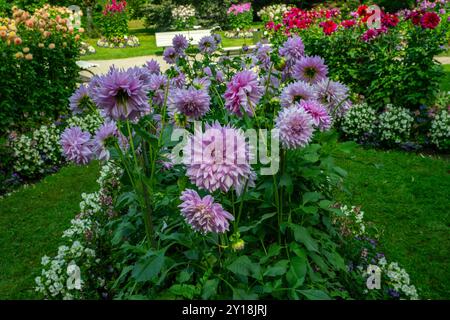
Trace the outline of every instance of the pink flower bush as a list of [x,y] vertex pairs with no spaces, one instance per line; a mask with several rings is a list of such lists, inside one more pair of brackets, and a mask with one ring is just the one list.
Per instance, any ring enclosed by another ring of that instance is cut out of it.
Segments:
[[227,10],[227,14],[232,14],[237,15],[246,12],[250,11],[251,7],[251,3],[244,3],[242,4],[232,4],[230,8]]

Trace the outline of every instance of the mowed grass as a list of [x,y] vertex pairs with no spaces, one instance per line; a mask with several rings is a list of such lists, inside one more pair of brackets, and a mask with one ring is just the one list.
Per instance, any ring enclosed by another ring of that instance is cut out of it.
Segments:
[[450,91],[450,64],[446,64],[448,65],[443,65],[444,71],[445,71],[445,75],[443,79],[442,78],[441,89],[444,91]]
[[[130,35],[138,36],[141,45],[137,47],[129,47],[120,49],[118,48],[108,48],[98,47],[97,44],[98,38],[85,39],[85,41],[92,45],[96,50],[96,54],[87,55],[80,58],[83,60],[106,60],[119,59],[151,55],[162,55],[164,48],[158,48],[156,45],[155,33],[150,30],[145,29],[142,21],[132,20],[129,24]],[[222,36],[223,47],[233,47],[253,44],[253,38],[245,39],[230,39],[225,37],[222,31],[218,33]],[[255,26],[259,28],[259,25]]]
[[412,283],[418,287],[420,296],[426,299],[450,299],[450,173],[450,160],[446,159],[419,155],[397,151],[388,151],[366,150],[359,148],[351,155],[338,158],[337,163],[349,173],[345,183],[349,193],[340,193],[336,195],[338,201],[351,205],[361,206],[365,213],[365,219],[373,223],[384,231],[381,238],[382,245],[381,249],[390,261],[398,261],[410,274]]
[[64,168],[59,172],[44,179],[35,185],[21,189],[9,196],[0,199],[0,299],[32,299],[37,297],[34,291],[34,279],[40,272],[40,260],[43,255],[54,256],[58,247],[61,243],[62,232],[69,227],[71,219],[78,213],[81,194],[97,191],[98,187],[96,181],[99,171],[99,166],[96,162],[88,166],[69,166]]

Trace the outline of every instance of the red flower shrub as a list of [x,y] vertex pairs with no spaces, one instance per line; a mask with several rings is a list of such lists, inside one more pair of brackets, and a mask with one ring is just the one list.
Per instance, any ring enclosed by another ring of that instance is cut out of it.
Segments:
[[420,20],[420,25],[425,29],[432,29],[436,28],[439,24],[441,20],[441,19],[438,14],[437,14],[434,12],[428,12],[424,14]]
[[323,30],[326,35],[330,35],[335,32],[338,28],[338,24],[331,20],[328,20],[319,24],[323,29]]

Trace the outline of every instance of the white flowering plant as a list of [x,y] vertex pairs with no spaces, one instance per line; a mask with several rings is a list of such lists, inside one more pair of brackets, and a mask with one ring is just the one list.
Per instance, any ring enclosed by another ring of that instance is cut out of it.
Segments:
[[193,5],[180,5],[175,7],[174,7],[171,12],[174,23],[177,30],[181,30],[190,29],[195,25],[196,21],[196,11]]
[[377,125],[377,113],[375,109],[371,107],[366,103],[361,103],[353,106],[344,116],[341,121],[340,128],[344,133],[348,137],[356,141],[363,142],[373,139],[376,133]]
[[398,107],[388,104],[385,109],[379,117],[379,126],[378,128],[380,136],[380,140],[389,143],[399,144],[408,141],[411,136],[411,131],[414,120],[409,110],[405,108]]
[[[351,294],[358,296],[364,299],[408,299],[415,300],[419,298],[416,288],[411,284],[410,277],[406,270],[399,267],[397,262],[388,263],[384,253],[379,251],[379,244],[381,236],[381,232],[372,224],[368,223],[364,220],[364,213],[360,207],[353,206],[339,205],[341,213],[334,218],[333,223],[338,227],[340,236],[343,240],[342,244],[344,249],[347,254],[348,263],[347,267],[351,275],[346,279],[357,284],[352,286],[349,284]],[[372,280],[376,281],[379,285],[372,286]],[[380,278],[375,280],[374,274]]]
[[431,123],[430,134],[431,143],[441,150],[450,150],[450,113],[448,109],[442,109],[437,113]]
[[105,233],[105,226],[114,215],[112,200],[115,191],[119,185],[118,178],[121,174],[121,170],[112,162],[108,162],[102,167],[98,181],[100,188],[98,192],[87,194],[82,194],[82,200],[80,204],[80,212],[71,222],[71,226],[63,232],[62,239],[65,243],[59,247],[57,255],[52,258],[45,256],[41,259],[42,268],[40,276],[35,277],[36,291],[47,299],[62,299],[67,300],[78,299],[107,298],[107,292],[106,288],[108,272],[105,272],[110,261],[110,242],[109,233]]
[[257,14],[265,24],[271,21],[275,23],[280,23],[282,22],[284,13],[285,13],[293,8],[293,6],[292,5],[280,4],[274,4],[272,5],[266,6],[261,9]]

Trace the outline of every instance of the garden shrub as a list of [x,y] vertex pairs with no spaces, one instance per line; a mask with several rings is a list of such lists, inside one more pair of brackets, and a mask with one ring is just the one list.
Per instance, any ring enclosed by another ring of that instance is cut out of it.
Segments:
[[450,114],[448,108],[447,110],[443,109],[438,112],[433,120],[432,119],[430,134],[431,138],[431,142],[438,148],[442,150],[450,150]]
[[115,0],[111,0],[111,3],[106,3],[103,11],[102,26],[102,35],[106,37],[107,40],[111,40],[114,38],[119,38],[124,36],[128,34],[128,16],[126,11],[127,7],[127,3],[121,0],[117,1]]
[[411,129],[414,119],[411,115],[409,110],[404,108],[396,107],[392,105],[387,105],[385,110],[379,117],[379,124],[380,140],[389,143],[394,143],[399,144],[407,141],[410,137],[411,133]]
[[234,30],[245,30],[249,29],[253,20],[253,11],[250,2],[240,4],[232,4],[230,8],[229,8],[227,12],[228,22],[229,26]]
[[363,142],[373,140],[376,133],[377,125],[377,113],[375,109],[370,107],[366,102],[362,104],[353,105],[344,117],[340,125],[341,130],[345,133],[346,136],[359,142]]
[[78,79],[79,68],[76,64],[79,54],[79,43],[80,33],[84,30],[73,30],[67,24],[67,19],[69,12],[64,8],[46,6],[32,14],[19,9],[13,9],[13,18],[4,18],[0,20],[0,49],[2,53],[2,62],[0,66],[0,136],[9,131],[21,131],[54,121],[62,114],[67,113],[67,100],[74,90]]
[[[323,56],[326,60],[332,77],[348,84],[354,93],[364,96],[370,105],[380,110],[387,103],[403,106],[413,111],[423,104],[433,104],[440,87],[440,79],[443,75],[442,68],[433,58],[442,52],[447,41],[446,34],[449,28],[446,15],[439,16],[433,11],[415,11],[399,17],[383,13],[381,29],[368,29],[366,22],[370,14],[362,7],[356,17],[341,17],[336,9],[316,11],[303,11],[295,8],[288,12],[283,24],[271,22],[267,24],[268,29],[275,41],[283,41],[283,32],[298,33],[304,39],[308,54]],[[426,15],[430,19],[437,19],[437,24],[420,23],[420,18]]]

